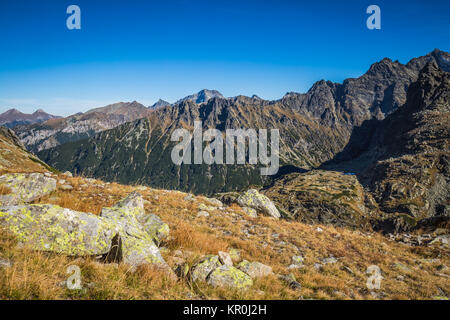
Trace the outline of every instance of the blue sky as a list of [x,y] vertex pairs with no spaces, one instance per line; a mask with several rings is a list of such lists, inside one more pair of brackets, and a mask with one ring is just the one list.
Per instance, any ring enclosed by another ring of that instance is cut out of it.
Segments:
[[[324,79],[340,82],[345,78],[361,76],[372,63],[386,57],[405,63],[414,57],[426,54],[436,48],[450,52],[450,1],[397,1],[363,0],[332,1],[244,0],[211,1],[180,0],[176,1],[60,0],[1,0],[0,8],[0,113],[13,107],[25,112],[32,112],[40,107],[53,114],[66,115],[120,101],[138,101],[148,106],[160,98],[171,102],[204,88],[217,89],[227,96],[256,94],[266,99],[278,99],[289,91],[305,92],[317,80]],[[366,25],[366,9],[371,3],[381,7],[381,30],[367,30]],[[81,30],[68,30],[66,26],[66,7],[76,3],[81,9]]]

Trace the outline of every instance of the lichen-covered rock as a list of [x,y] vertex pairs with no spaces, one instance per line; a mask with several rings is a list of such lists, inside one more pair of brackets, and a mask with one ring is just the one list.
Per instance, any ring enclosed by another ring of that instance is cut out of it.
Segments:
[[134,191],[126,196],[125,198],[116,203],[114,207],[116,207],[126,209],[129,213],[134,215],[137,219],[140,219],[145,213],[144,205],[144,201],[141,194],[138,192]]
[[272,274],[272,269],[271,267],[266,265],[259,262],[250,262],[246,260],[243,260],[242,262],[237,265],[237,268],[250,276],[252,279],[260,277],[264,277],[269,275]]
[[165,239],[169,236],[170,230],[168,224],[162,221],[160,217],[154,214],[148,214],[141,216],[138,220],[142,225],[144,229],[150,236],[157,245],[158,245]]
[[217,255],[209,255],[204,257],[192,267],[191,278],[194,281],[205,281],[209,274],[215,269],[221,266],[221,264]]
[[124,262],[134,267],[145,264],[152,264],[157,265],[167,270],[168,267],[152,238],[144,229],[142,225],[138,221],[135,215],[137,211],[133,208],[121,207],[102,208],[101,216],[112,223],[118,230],[120,236],[121,246],[121,255],[123,262]]
[[0,185],[7,187],[11,190],[11,194],[0,195],[0,206],[4,206],[19,205],[31,202],[51,193],[56,189],[56,180],[45,176],[44,174],[38,173],[22,174],[24,173],[11,173],[0,176]]
[[112,240],[118,232],[116,226],[106,219],[94,215],[63,208],[55,205],[39,205],[18,206],[0,207],[0,225],[6,226],[17,238],[21,242],[26,244],[36,250],[56,252],[71,256],[82,256],[107,254],[111,249]]
[[248,207],[242,207],[243,211],[249,216],[253,218],[256,218],[257,216],[257,211],[255,209]]
[[250,189],[237,198],[237,202],[240,206],[245,207],[249,207],[261,212],[264,214],[271,216],[277,219],[280,218],[280,214],[278,210],[272,201],[264,195],[260,194],[256,189]]
[[292,264],[288,266],[288,269],[295,269],[302,268],[303,266],[304,258],[302,256],[296,255],[298,256],[292,256]]
[[246,289],[252,286],[253,282],[250,276],[238,269],[232,266],[223,265],[215,269],[211,272],[207,278],[207,283],[214,287],[228,287],[238,289]]

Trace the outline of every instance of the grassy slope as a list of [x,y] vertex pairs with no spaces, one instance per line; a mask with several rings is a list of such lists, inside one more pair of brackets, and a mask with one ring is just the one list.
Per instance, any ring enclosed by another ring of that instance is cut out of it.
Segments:
[[[248,218],[236,204],[223,211],[216,210],[208,217],[196,218],[199,203],[207,203],[203,197],[196,197],[194,201],[184,201],[185,193],[122,185],[61,176],[75,186],[73,191],[59,190],[49,197],[40,200],[41,203],[52,203],[76,210],[99,214],[102,207],[111,205],[129,192],[138,189],[147,201],[145,210],[159,215],[171,227],[171,237],[162,253],[171,266],[175,266],[175,251],[181,249],[192,264],[198,256],[232,248],[242,249],[241,257],[251,261],[258,261],[272,266],[275,273],[286,274],[290,272],[287,268],[293,255],[302,254],[305,258],[305,268],[292,272],[303,287],[298,291],[292,290],[275,275],[257,280],[250,290],[242,292],[210,288],[203,284],[193,284],[185,280],[174,281],[166,279],[163,275],[149,267],[141,268],[135,273],[131,273],[126,265],[101,264],[90,258],[70,258],[58,255],[31,251],[24,247],[18,248],[13,237],[4,231],[0,231],[0,258],[7,258],[13,261],[13,266],[0,271],[0,299],[212,299],[296,299],[303,298],[326,299],[373,299],[374,297],[366,287],[367,267],[374,264],[380,267],[384,278],[376,297],[392,299],[429,299],[435,296],[450,296],[450,271],[439,269],[450,262],[448,249],[424,247],[411,247],[390,241],[378,234],[363,234],[357,231],[321,225],[322,232],[316,231],[317,225],[309,225],[293,221],[276,221],[268,217]],[[80,291],[71,291],[59,284],[68,278],[67,267],[74,264],[81,268],[84,289]],[[338,259],[338,263],[325,265],[322,271],[315,270],[314,264],[332,255]],[[405,278],[399,281],[399,275]]]

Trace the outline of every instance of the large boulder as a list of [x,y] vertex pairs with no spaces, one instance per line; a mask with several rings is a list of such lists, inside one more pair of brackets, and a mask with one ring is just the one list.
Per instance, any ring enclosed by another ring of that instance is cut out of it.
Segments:
[[11,193],[3,195],[0,195],[0,206],[6,206],[19,205],[29,203],[53,192],[56,188],[56,180],[48,177],[41,173],[11,173],[0,176],[0,185],[9,189]]
[[235,267],[226,265],[222,265],[211,272],[207,278],[207,283],[214,287],[226,287],[238,289],[246,289],[252,286],[253,284],[251,277]]
[[49,251],[60,253],[71,256],[83,256],[107,254],[111,249],[112,240],[119,231],[114,224],[108,220],[94,215],[63,208],[55,205],[34,205],[0,207],[0,225],[5,226],[16,236],[19,241],[28,245],[34,250]]
[[237,202],[240,206],[252,208],[265,214],[273,217],[277,219],[280,218],[280,214],[278,210],[274,204],[269,198],[264,195],[260,194],[256,189],[250,189],[241,195],[237,198]]

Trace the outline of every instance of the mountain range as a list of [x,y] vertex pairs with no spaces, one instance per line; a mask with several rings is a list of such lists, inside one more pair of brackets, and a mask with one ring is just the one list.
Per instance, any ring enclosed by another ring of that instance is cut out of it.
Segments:
[[[291,92],[275,102],[256,97],[239,96],[225,99],[218,91],[204,90],[168,105],[163,101],[149,109],[135,102],[118,104],[62,119],[48,121],[39,125],[20,126],[15,129],[22,142],[45,162],[60,170],[126,184],[139,184],[204,194],[230,192],[256,186],[270,193],[287,217],[308,221],[320,221],[362,225],[366,223],[381,228],[408,229],[426,221],[449,216],[448,203],[448,155],[441,152],[448,142],[448,84],[446,76],[450,69],[450,54],[436,49],[427,55],[413,59],[406,64],[386,58],[374,64],[361,77],[348,79],[339,84],[323,80],[316,82],[306,94]],[[192,129],[195,121],[201,121],[204,129],[275,128],[280,130],[280,172],[274,177],[261,177],[258,166],[246,165],[174,165],[171,160],[171,152],[175,144],[170,139],[172,131],[179,128]],[[328,181],[334,181],[328,191],[330,200],[315,189]],[[346,172],[358,178],[354,181],[331,172]],[[290,181],[306,186],[301,192],[297,187],[289,189]],[[350,182],[354,187],[342,192]],[[411,189],[408,181],[415,181]],[[316,173],[317,167],[325,170]]]
[[5,126],[11,128],[15,127],[19,125],[31,124],[40,123],[44,122],[50,119],[56,119],[60,117],[49,114],[45,112],[41,109],[36,110],[33,114],[26,114],[19,111],[13,108],[8,110],[0,115],[0,125]]

